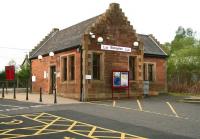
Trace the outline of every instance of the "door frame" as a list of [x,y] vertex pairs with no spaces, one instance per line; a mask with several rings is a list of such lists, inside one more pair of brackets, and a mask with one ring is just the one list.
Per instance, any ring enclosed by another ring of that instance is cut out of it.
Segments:
[[53,94],[53,90],[55,89],[57,88],[57,81],[56,77],[57,78],[55,74],[55,88],[53,89],[52,84],[52,67],[55,67],[55,72],[57,72],[56,69],[56,65],[50,65],[49,70],[49,94]]

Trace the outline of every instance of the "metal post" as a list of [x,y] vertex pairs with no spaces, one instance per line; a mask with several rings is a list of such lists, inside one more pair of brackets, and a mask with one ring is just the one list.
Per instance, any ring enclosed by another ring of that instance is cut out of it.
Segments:
[[7,90],[8,86],[8,80],[6,83],[6,95],[8,92]]
[[28,83],[27,81],[26,92],[26,100],[28,100]]
[[42,88],[40,86],[40,97],[39,102],[42,102]]
[[14,93],[13,98],[16,99],[16,85],[14,81]]
[[57,97],[56,90],[55,88],[54,97],[54,104],[58,103],[57,102]]
[[3,85],[2,90],[2,98],[4,98],[4,83],[1,85]]

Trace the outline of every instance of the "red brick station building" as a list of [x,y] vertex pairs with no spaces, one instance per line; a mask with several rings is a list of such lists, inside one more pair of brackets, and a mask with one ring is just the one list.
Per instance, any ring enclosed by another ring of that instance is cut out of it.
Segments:
[[144,88],[144,81],[149,81],[149,94],[154,95],[167,90],[166,65],[167,54],[160,48],[160,45],[153,35],[149,35],[137,34],[136,31],[125,16],[118,4],[112,2],[106,12],[102,14],[77,24],[62,30],[54,29],[30,52],[30,56],[32,76],[32,92],[39,92],[41,86],[44,93],[53,93],[55,89],[58,95],[83,101],[103,99],[111,99],[112,97],[113,76],[112,71],[128,71],[129,75],[128,76],[129,91],[121,89],[123,91],[114,91],[114,97],[122,98],[127,96],[127,92],[129,92],[129,97],[139,96],[143,94]]

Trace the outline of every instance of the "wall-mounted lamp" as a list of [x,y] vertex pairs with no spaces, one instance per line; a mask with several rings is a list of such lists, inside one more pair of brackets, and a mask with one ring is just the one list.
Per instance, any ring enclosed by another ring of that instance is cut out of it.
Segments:
[[42,55],[38,55],[38,59],[41,60],[42,60],[43,56],[42,58]]
[[95,33],[89,32],[90,35],[93,35]]
[[51,57],[53,57],[54,56],[54,52],[50,52],[49,55]]
[[99,43],[103,43],[103,38],[102,37],[98,37],[97,42]]
[[90,33],[91,38],[93,38],[94,40],[95,36],[94,33],[90,32],[89,35]]
[[139,42],[138,41],[134,41],[136,42],[133,42],[133,46],[138,47],[139,46]]

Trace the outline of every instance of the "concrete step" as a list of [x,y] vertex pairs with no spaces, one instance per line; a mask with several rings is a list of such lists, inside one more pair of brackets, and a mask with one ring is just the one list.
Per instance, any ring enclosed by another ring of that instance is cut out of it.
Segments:
[[200,97],[187,97],[189,98],[185,98],[181,101],[183,102],[188,103],[199,103],[200,105]]
[[191,97],[187,98],[184,98],[184,100],[193,101],[200,101],[200,97]]

